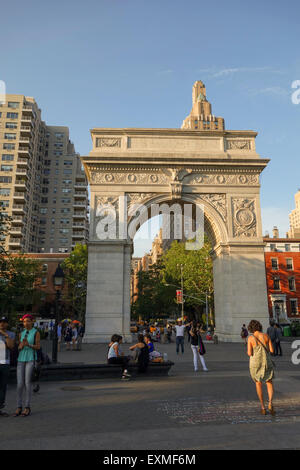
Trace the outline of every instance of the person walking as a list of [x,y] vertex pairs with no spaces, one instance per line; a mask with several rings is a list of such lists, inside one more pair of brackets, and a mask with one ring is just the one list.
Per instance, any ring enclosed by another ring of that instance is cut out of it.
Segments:
[[247,345],[248,330],[247,329],[245,324],[243,324],[241,331],[241,337],[243,340],[245,345]]
[[[19,416],[28,417],[31,413],[31,409],[32,379],[35,361],[37,360],[37,355],[36,351],[40,349],[40,333],[33,326],[33,318],[30,314],[26,314],[22,318],[24,329],[20,336],[18,361],[17,366],[17,409],[14,415],[15,417]],[[23,392],[25,389],[25,407],[22,413],[23,405]]]
[[198,361],[201,362],[202,367],[204,372],[208,372],[204,358],[205,350],[200,332],[197,328],[197,323],[193,322],[190,329],[191,341],[191,347],[193,354],[194,369],[196,373],[198,370]]
[[5,412],[4,412],[7,386],[9,377],[10,365],[10,351],[13,350],[15,342],[15,334],[8,330],[8,318],[4,316],[0,318],[0,417],[5,417],[10,416]]
[[256,385],[256,390],[261,406],[261,414],[266,415],[266,412],[263,395],[262,382],[266,383],[269,401],[268,408],[269,412],[274,416],[275,412],[273,406],[273,400],[274,390],[272,381],[274,377],[274,367],[269,353],[274,353],[273,344],[269,336],[262,332],[262,326],[260,322],[252,319],[248,326],[248,331],[253,334],[249,336],[247,353],[250,358],[249,362],[250,374]]
[[272,343],[273,347],[273,351],[272,355],[276,356],[276,342],[277,334],[275,326],[275,324],[274,320],[270,320],[270,325],[267,330],[267,334],[269,337]]
[[279,324],[277,322],[275,325],[276,332],[275,347],[275,353],[276,357],[277,355],[282,356],[281,341],[282,335],[282,331]]
[[108,362],[108,364],[120,364],[122,368],[122,379],[126,379],[131,377],[131,376],[128,372],[127,368],[128,366],[129,358],[123,354],[121,350],[122,336],[118,335],[119,334],[114,334],[111,338],[111,342],[109,343],[108,358],[107,356]]
[[73,324],[72,327],[72,349],[73,351],[76,350],[76,346],[78,335],[78,333],[77,328],[75,324]]
[[66,346],[67,344],[66,350],[69,351],[71,350],[72,336],[72,329],[71,324],[72,323],[68,322],[65,332],[65,338]]
[[58,346],[57,349],[59,353],[60,351],[61,342],[62,336],[62,325],[60,321],[57,326],[57,342]]
[[78,329],[77,346],[77,350],[81,350],[81,347],[84,334],[84,328],[81,322],[78,325]]

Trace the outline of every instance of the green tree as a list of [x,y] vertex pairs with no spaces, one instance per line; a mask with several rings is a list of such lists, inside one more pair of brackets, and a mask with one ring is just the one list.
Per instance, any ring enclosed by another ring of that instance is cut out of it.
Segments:
[[173,289],[166,285],[163,281],[163,272],[162,270],[163,266],[161,260],[156,264],[150,266],[148,271],[140,271],[138,274],[138,295],[132,306],[132,312],[135,318],[141,317],[144,320],[148,320],[151,318],[159,318],[168,314],[176,309],[175,300],[173,293]]
[[87,272],[88,254],[87,245],[77,244],[68,258],[67,257],[62,265],[65,275],[65,279],[67,286],[67,293],[65,297],[71,308],[73,313],[80,321],[84,322],[85,317],[87,284]]
[[42,273],[42,266],[39,261],[20,255],[16,256],[10,255],[6,257],[6,277],[7,279],[5,293],[3,301],[3,307],[5,311],[10,313],[10,317],[19,312],[27,313],[29,307],[31,308],[40,302],[42,293],[40,289],[39,290]]
[[[210,254],[211,250],[211,245],[205,236],[204,246],[199,250],[185,250],[185,242],[179,242],[175,240],[171,245],[170,249],[164,254],[162,259],[163,267],[163,278],[166,283],[173,284],[179,288],[181,287],[181,264],[183,268],[183,282],[184,292],[187,296],[184,298],[186,307],[190,307],[194,309],[199,313],[202,311],[205,304],[207,293],[209,306],[212,310],[213,304],[213,278],[212,259]],[[174,296],[176,288],[174,286]]]

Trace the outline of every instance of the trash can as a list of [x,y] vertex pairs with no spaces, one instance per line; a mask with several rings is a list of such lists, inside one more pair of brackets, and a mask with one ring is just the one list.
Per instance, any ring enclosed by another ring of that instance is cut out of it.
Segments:
[[286,337],[290,337],[291,335],[291,330],[290,326],[284,326],[283,331],[283,336]]

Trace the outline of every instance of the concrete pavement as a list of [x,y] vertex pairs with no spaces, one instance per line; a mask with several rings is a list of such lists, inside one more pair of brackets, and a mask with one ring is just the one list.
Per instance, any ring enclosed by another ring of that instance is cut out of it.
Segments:
[[[149,449],[249,449],[300,448],[300,367],[291,363],[291,346],[289,342],[283,343],[284,356],[275,358],[277,364],[275,386],[275,399],[276,417],[261,416],[254,385],[249,376],[248,361],[243,344],[207,344],[205,359],[210,372],[194,372],[191,349],[186,340],[186,354],[177,356],[175,352],[175,344],[156,346],[162,352],[167,352],[169,359],[175,362],[169,377],[157,379],[143,378],[126,382],[105,379],[88,381],[42,383],[40,392],[33,396],[32,406],[33,414],[28,418],[0,418],[1,438],[0,449],[122,449],[126,450]],[[60,352],[59,357],[60,362],[94,362],[105,361],[107,345],[83,345],[83,351]],[[8,391],[7,410],[13,412],[15,407],[16,391],[15,386],[10,386]],[[126,354],[129,345],[124,344],[123,349]]]

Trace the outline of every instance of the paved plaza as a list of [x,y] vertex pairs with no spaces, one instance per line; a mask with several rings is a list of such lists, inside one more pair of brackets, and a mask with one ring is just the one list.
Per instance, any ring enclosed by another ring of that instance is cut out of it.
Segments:
[[[245,346],[241,343],[206,344],[207,352],[205,358],[210,372],[194,372],[191,347],[185,341],[185,355],[176,355],[175,344],[158,345],[157,349],[168,354],[168,358],[175,362],[168,378],[140,378],[124,382],[118,379],[107,379],[42,383],[40,392],[34,395],[32,403],[32,415],[27,418],[0,418],[1,436],[0,449],[102,449],[106,450],[171,449],[189,450],[214,449],[300,449],[300,367],[291,363],[291,342],[282,342],[284,356],[276,358],[275,398],[274,403],[277,413],[275,417],[261,416],[254,386],[249,375]],[[64,351],[59,354],[59,362],[105,362],[107,345],[83,345],[83,351]],[[16,405],[16,385],[9,385],[6,411],[13,412]],[[129,345],[123,345],[126,354]]]

